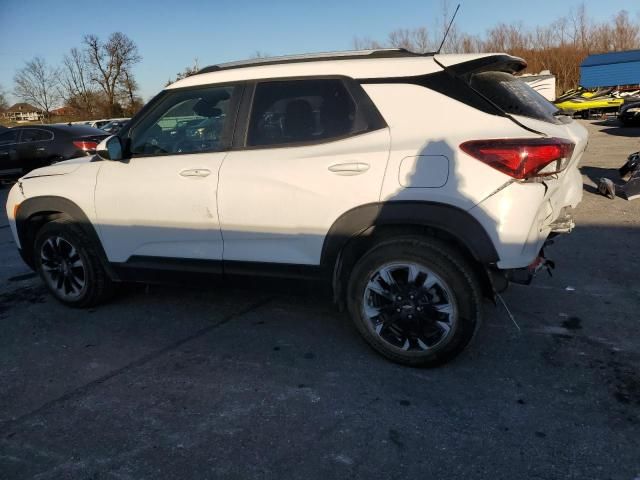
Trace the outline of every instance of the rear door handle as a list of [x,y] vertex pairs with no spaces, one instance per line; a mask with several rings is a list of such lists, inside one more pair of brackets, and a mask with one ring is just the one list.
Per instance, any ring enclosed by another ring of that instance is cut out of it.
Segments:
[[182,171],[181,170],[180,175],[184,177],[206,177],[210,175],[211,171],[207,169],[187,169]]
[[345,163],[332,165],[328,167],[329,171],[338,175],[347,176],[358,175],[364,173],[369,170],[370,166],[369,164],[360,162],[354,162],[352,163]]

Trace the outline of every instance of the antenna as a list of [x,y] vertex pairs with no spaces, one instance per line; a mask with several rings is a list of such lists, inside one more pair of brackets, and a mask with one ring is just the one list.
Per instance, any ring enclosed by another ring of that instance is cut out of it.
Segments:
[[437,51],[436,50],[436,54],[439,54],[446,40],[449,33],[451,27],[454,21],[460,7],[460,4],[458,4],[449,24],[445,32],[441,43]]

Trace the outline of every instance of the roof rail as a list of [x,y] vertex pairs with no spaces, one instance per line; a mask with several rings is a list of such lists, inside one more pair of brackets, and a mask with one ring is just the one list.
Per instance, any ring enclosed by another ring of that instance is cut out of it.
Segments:
[[376,49],[345,51],[327,52],[259,58],[254,59],[230,62],[217,65],[207,66],[198,71],[197,74],[207,73],[226,70],[258,66],[298,63],[317,61],[362,59],[406,57],[427,56],[434,55],[430,53],[423,54],[415,53],[403,48],[390,48],[388,49]]

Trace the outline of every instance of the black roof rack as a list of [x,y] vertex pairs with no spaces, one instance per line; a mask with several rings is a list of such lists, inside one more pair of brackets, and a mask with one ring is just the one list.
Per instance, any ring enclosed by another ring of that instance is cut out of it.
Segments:
[[434,53],[429,53],[423,54],[415,53],[403,48],[391,48],[389,49],[378,49],[346,51],[315,53],[308,54],[261,58],[231,62],[215,65],[205,67],[196,73],[199,74],[234,69],[259,66],[318,61],[362,59],[381,58],[412,57],[430,56]]

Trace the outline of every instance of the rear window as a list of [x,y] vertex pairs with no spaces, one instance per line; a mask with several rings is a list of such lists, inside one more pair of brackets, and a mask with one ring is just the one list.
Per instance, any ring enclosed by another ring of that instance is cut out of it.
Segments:
[[492,71],[479,73],[472,75],[470,83],[471,87],[483,95],[508,114],[523,116],[554,123],[560,123],[554,115],[558,110],[555,106],[526,83],[509,73]]
[[52,133],[48,131],[40,129],[25,129],[22,134],[21,143],[26,143],[42,141],[46,141],[53,140],[54,137]]

